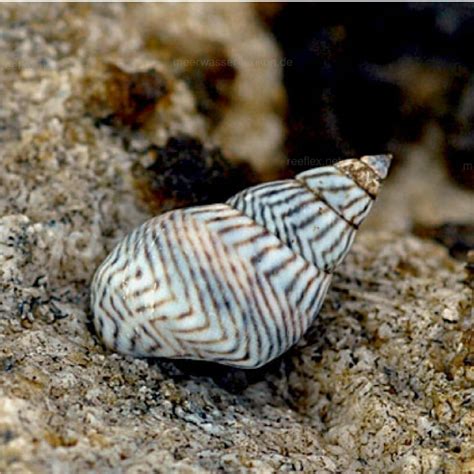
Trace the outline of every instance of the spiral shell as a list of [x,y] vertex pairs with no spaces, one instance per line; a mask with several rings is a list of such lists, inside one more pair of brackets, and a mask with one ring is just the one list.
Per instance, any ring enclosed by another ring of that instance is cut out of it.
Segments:
[[149,220],[133,231],[119,243],[98,269],[92,282],[92,303],[94,326],[106,345],[119,352],[136,356],[199,359],[245,368],[256,368],[279,356],[299,340],[311,324],[319,311],[330,283],[333,270],[342,260],[350,249],[356,231],[369,212],[389,167],[391,158],[387,154],[340,161],[336,165],[317,168],[298,174],[295,179],[272,182],[249,188],[232,197],[225,203],[175,210]]

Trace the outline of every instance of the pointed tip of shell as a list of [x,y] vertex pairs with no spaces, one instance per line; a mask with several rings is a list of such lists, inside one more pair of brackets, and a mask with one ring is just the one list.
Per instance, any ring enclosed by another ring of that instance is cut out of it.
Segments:
[[373,170],[377,175],[381,179],[386,179],[393,155],[389,154],[385,154],[383,155],[378,155],[364,156],[360,159],[363,162]]
[[383,180],[386,178],[391,163],[392,155],[365,155],[358,159],[348,159],[340,161],[334,165],[336,169],[342,172],[353,180],[359,187],[363,189],[374,198],[376,197],[378,193]]

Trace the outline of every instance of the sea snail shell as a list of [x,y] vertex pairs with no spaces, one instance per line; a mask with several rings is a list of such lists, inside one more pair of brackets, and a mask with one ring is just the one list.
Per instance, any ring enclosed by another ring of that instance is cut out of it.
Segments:
[[356,231],[369,212],[390,165],[391,155],[379,155],[341,161],[332,166],[320,167],[298,174],[295,179],[272,182],[249,188],[233,196],[224,204],[216,204],[175,210],[153,218],[137,228],[118,244],[97,270],[92,283],[92,304],[94,326],[106,345],[119,352],[136,356],[178,358],[206,360],[237,367],[256,368],[279,356],[299,340],[316,317],[326,294],[334,267],[340,263],[350,249]]

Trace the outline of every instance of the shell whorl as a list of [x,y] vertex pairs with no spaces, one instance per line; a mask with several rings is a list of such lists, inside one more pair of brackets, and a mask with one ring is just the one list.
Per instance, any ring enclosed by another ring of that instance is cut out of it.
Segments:
[[293,180],[276,181],[249,188],[230,198],[226,203],[176,210],[151,219],[136,229],[120,242],[98,269],[93,279],[91,297],[94,325],[107,346],[122,353],[145,356],[208,360],[239,367],[258,367],[277,357],[297,342],[312,323],[320,309],[330,282],[333,269],[349,251],[357,228],[368,214],[390,164],[390,156],[380,155],[338,162],[335,166],[318,168],[301,173]]

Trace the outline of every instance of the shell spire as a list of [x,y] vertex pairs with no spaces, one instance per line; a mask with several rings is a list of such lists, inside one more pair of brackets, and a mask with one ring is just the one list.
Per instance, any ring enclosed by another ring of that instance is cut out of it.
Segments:
[[393,156],[390,154],[381,155],[362,156],[361,161],[374,170],[377,175],[379,179],[383,180],[387,177]]
[[377,155],[340,161],[334,165],[309,170],[299,174],[294,179],[271,182],[249,188],[237,194],[224,203],[171,211],[146,222],[118,244],[96,272],[92,285],[92,304],[95,327],[107,346],[122,353],[145,356],[209,360],[232,366],[250,368],[258,367],[279,356],[299,340],[317,316],[330,283],[332,272],[350,250],[356,231],[367,215],[387,174],[391,159],[391,155]]

